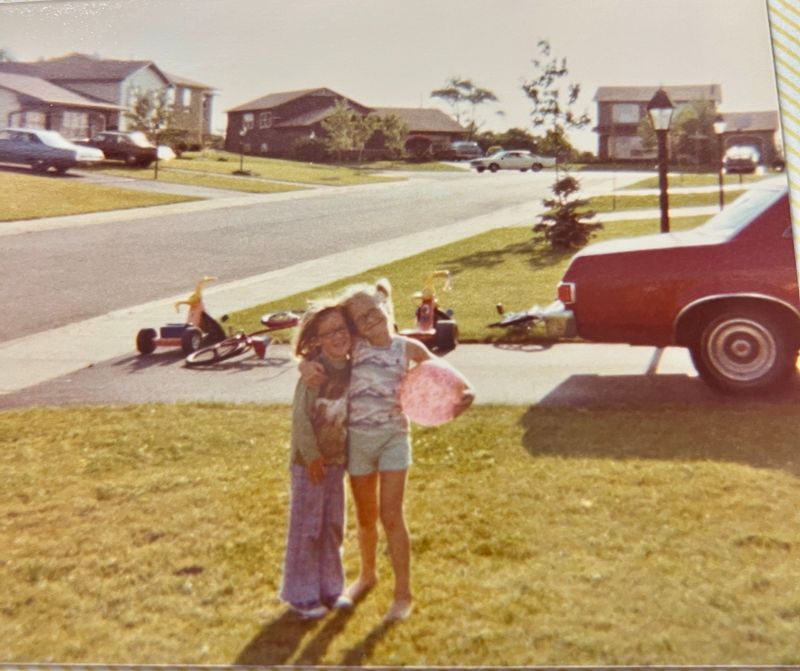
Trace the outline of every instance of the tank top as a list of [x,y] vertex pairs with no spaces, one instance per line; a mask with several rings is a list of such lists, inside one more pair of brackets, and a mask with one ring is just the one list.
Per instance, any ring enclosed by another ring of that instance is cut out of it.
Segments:
[[408,420],[400,408],[398,397],[399,387],[407,368],[406,344],[404,339],[393,335],[391,344],[386,347],[375,347],[363,338],[357,339],[351,357],[352,365],[349,396],[349,427],[361,430],[408,430]]

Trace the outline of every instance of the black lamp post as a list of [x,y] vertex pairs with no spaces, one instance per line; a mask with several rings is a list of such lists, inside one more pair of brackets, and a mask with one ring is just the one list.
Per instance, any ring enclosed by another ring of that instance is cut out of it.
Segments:
[[157,180],[158,179],[159,159],[159,152],[158,148],[159,142],[160,121],[155,121],[154,127],[155,143],[156,149],[155,153],[156,153],[154,165],[154,179]]
[[719,192],[719,207],[721,211],[724,206],[723,184],[724,178],[723,153],[724,144],[723,139],[723,134],[726,128],[726,123],[722,114],[717,114],[713,123],[714,130],[718,140],[718,170]]
[[240,142],[240,168],[239,170],[240,174],[243,174],[243,168],[244,146],[244,139],[248,131],[248,127],[244,124],[239,133],[241,139]]
[[648,115],[657,134],[658,146],[659,180],[661,220],[661,233],[669,232],[668,194],[667,189],[667,135],[670,125],[672,116],[675,108],[665,91],[660,88],[649,102],[647,106]]

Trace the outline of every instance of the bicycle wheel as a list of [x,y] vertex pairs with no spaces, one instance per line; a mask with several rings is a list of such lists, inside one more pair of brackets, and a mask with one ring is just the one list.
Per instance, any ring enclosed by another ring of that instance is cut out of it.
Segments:
[[245,353],[251,349],[252,345],[249,341],[239,336],[234,336],[210,346],[196,350],[188,355],[185,360],[186,366],[211,365],[240,355]]

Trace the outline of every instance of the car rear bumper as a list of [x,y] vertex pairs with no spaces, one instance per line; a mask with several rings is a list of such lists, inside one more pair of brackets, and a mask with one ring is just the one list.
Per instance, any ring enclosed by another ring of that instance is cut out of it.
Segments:
[[572,310],[566,308],[560,300],[557,300],[541,310],[540,318],[545,327],[546,332],[548,337],[553,339],[574,337],[577,333],[576,327],[575,316]]

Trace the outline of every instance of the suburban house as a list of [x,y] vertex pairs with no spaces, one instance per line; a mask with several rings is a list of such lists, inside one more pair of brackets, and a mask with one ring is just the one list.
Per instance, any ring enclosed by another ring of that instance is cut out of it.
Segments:
[[[316,88],[295,91],[272,93],[238,106],[227,111],[228,119],[225,146],[228,151],[275,156],[288,156],[298,141],[324,137],[325,132],[321,124],[333,111],[337,101],[345,101],[353,112],[364,115],[374,114],[381,115],[396,114],[410,126],[406,146],[418,151],[424,151],[466,137],[468,131],[445,113],[435,109],[368,107],[327,88]],[[380,151],[380,139],[372,139],[366,147],[368,153]]]
[[[597,125],[594,130],[598,133],[598,158],[602,161],[633,161],[650,160],[656,158],[656,149],[644,150],[638,131],[641,121],[647,117],[647,105],[659,87],[615,87],[598,87],[594,99],[597,104]],[[756,112],[732,112],[720,113],[726,125],[721,137],[722,150],[735,146],[750,146],[757,149],[762,165],[772,165],[780,159],[776,143],[779,120],[778,111],[760,111]],[[716,110],[721,100],[721,87],[717,84],[662,87],[676,107],[676,115],[684,107],[695,101],[710,101]]]
[[123,112],[131,107],[137,95],[150,91],[166,91],[167,99],[173,107],[175,127],[187,132],[187,141],[201,143],[204,137],[211,133],[211,110],[214,90],[208,86],[166,73],[151,61],[126,61],[102,59],[98,57],[74,53],[62,57],[34,62],[0,62],[0,124],[54,129],[71,138],[87,137],[107,129],[127,130],[129,123]]
[[[598,88],[594,98],[597,105],[597,125],[594,130],[598,135],[598,158],[602,161],[637,161],[653,159],[657,156],[655,148],[647,150],[642,146],[642,141],[638,134],[640,122],[647,117],[647,105],[659,87],[655,86],[604,86]],[[721,88],[717,83],[707,85],[663,86],[678,113],[681,108],[695,101],[711,101],[715,107],[721,102]]]
[[722,134],[723,151],[734,146],[751,146],[758,151],[761,164],[769,166],[775,164],[781,160],[776,144],[776,137],[779,127],[779,115],[777,111],[758,111],[754,112],[737,112],[721,113],[726,128]]

